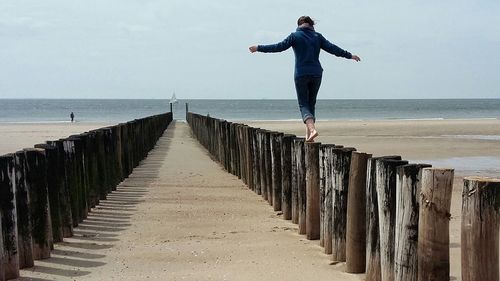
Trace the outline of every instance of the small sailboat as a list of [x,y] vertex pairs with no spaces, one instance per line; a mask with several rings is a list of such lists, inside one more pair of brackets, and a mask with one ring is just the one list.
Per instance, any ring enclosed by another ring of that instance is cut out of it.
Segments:
[[175,92],[174,92],[169,103],[172,104],[177,104],[178,102],[178,100],[176,98]]

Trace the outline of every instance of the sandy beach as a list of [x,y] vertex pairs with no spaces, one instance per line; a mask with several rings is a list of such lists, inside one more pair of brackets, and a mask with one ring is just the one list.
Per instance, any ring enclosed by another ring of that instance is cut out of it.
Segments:
[[48,140],[55,140],[75,134],[83,133],[83,132],[111,125],[110,123],[98,122],[93,123],[89,122],[77,122],[73,123],[67,122],[61,122],[59,123],[0,123],[0,154],[12,153],[24,148],[32,148],[34,144],[43,143]]
[[[109,199],[103,202],[76,231],[77,235],[56,246],[53,258],[38,262],[35,268],[21,271],[24,278],[39,280],[133,280],[141,279],[173,280],[362,280],[363,275],[343,274],[343,265],[330,265],[330,258],[323,254],[318,241],[308,241],[297,233],[297,226],[283,219],[264,201],[245,187],[237,178],[224,172],[219,165],[209,160],[209,156],[197,142],[189,137],[189,132],[185,124],[177,122],[176,127],[161,140],[159,147]],[[352,121],[318,122],[319,137],[317,141],[355,147],[360,151],[370,152],[375,155],[398,154],[413,162],[426,162],[439,166],[453,167],[457,169],[452,198],[450,229],[451,280],[460,280],[460,220],[462,177],[469,175],[500,176],[500,120],[459,120],[385,121]],[[58,138],[107,125],[103,124],[51,124],[27,125],[0,124],[0,153],[7,153],[50,139]],[[304,134],[300,122],[244,122],[252,126],[298,134]]]

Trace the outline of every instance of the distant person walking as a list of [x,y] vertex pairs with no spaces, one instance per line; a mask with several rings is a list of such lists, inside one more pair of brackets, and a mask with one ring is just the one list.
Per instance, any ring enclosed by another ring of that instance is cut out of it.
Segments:
[[303,121],[306,125],[306,141],[311,142],[319,135],[315,127],[315,109],[316,99],[321,83],[323,70],[319,61],[319,57],[320,49],[339,57],[360,61],[359,57],[348,52],[331,43],[320,34],[316,32],[314,28],[315,22],[308,16],[301,16],[297,22],[298,28],[280,43],[269,45],[256,45],[249,47],[251,53],[258,52],[271,53],[284,51],[292,47],[295,55],[295,72],[294,76],[298,102]]
[[73,123],[74,122],[74,118],[75,116],[73,112],[70,113],[71,122]]

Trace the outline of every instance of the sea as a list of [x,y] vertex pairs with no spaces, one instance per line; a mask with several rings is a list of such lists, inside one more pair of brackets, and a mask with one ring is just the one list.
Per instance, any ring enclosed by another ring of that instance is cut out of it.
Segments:
[[[318,120],[363,120],[386,119],[419,120],[434,119],[500,119],[500,99],[365,99],[354,100],[317,100],[316,113]],[[139,118],[170,111],[170,100],[166,99],[0,99],[0,123],[35,123],[68,122],[70,113],[74,112],[76,122],[124,122]],[[186,103],[191,112],[233,121],[248,120],[301,120],[296,100],[274,100],[270,99],[248,100],[211,100],[194,99],[192,100],[179,100],[173,105],[174,119],[185,120]]]

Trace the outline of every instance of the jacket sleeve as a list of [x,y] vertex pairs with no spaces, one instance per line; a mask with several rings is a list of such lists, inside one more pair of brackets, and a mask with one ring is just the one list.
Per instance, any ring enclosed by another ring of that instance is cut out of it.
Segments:
[[327,52],[338,57],[343,57],[349,59],[353,58],[352,57],[352,54],[349,52],[342,49],[334,44],[330,42],[325,38],[321,35],[320,34],[321,40],[321,49],[325,50]]
[[293,45],[294,41],[294,39],[293,34],[291,34],[281,42],[277,43],[278,44],[266,45],[258,45],[257,50],[258,52],[271,53],[280,52],[284,51],[288,49]]

